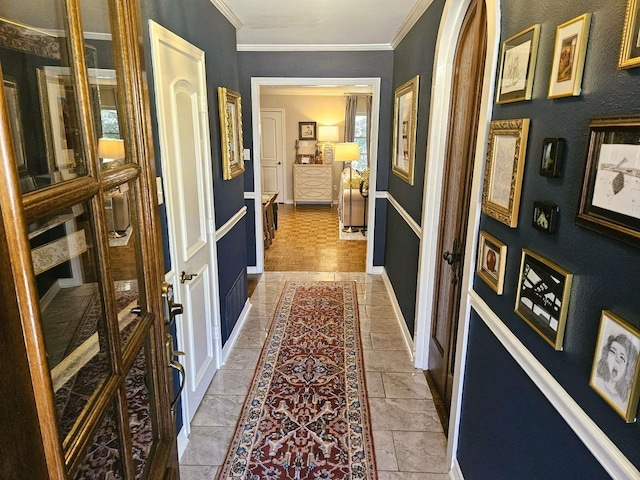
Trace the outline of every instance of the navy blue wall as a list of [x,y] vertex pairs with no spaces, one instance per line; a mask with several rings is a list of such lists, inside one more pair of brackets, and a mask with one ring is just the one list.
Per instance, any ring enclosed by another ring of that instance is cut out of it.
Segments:
[[[250,140],[253,136],[251,121],[251,77],[288,77],[339,78],[378,77],[381,79],[380,118],[378,149],[377,190],[386,191],[389,174],[390,136],[389,137],[392,105],[392,77],[393,51],[365,51],[363,52],[239,52],[240,91],[243,101],[243,120],[245,147],[251,148]],[[245,162],[246,169],[244,187],[247,192],[254,192],[253,177],[253,162]],[[374,265],[382,265],[384,258],[384,250],[376,242],[374,246]],[[255,265],[255,236],[248,236],[247,251],[248,257],[254,261],[251,265]],[[376,214],[376,232],[380,228],[384,232],[384,221]],[[248,231],[254,231],[254,217],[247,216]]]
[[[626,424],[588,385],[601,313],[602,309],[611,309],[636,326],[640,326],[640,298],[634,288],[640,283],[640,251],[608,237],[577,226],[574,222],[582,186],[588,142],[588,125],[592,117],[637,114],[640,110],[640,69],[621,71],[616,69],[626,2],[593,0],[562,2],[550,0],[514,0],[502,3],[502,39],[512,36],[536,23],[541,23],[541,34],[532,100],[494,107],[493,119],[531,118],[518,228],[512,229],[483,215],[481,227],[508,245],[504,295],[498,297],[477,277],[473,286],[491,308],[631,461],[640,468],[639,424]],[[503,412],[494,409],[496,399],[482,394],[472,386],[496,352],[484,339],[471,336],[465,385],[463,419],[481,416],[494,428],[481,431],[471,420],[462,425],[460,461],[465,477],[479,471],[486,478],[500,478],[497,473],[515,458],[512,451],[491,451],[491,465],[480,460],[483,443],[493,443],[499,429],[507,444],[523,442],[540,421],[548,423],[547,414],[523,416],[517,421],[518,428],[504,419]],[[570,300],[563,351],[558,353],[513,312],[522,248],[529,248],[575,274]],[[547,98],[556,26],[587,12],[593,13],[581,96],[551,100]],[[524,404],[529,412],[548,412],[547,402],[541,395],[523,395],[510,387],[524,382],[525,374],[517,368],[506,372],[495,369],[489,385],[508,401]],[[561,178],[547,178],[538,175],[543,137],[564,137],[566,141],[563,172]],[[559,204],[560,215],[557,233],[549,236],[531,227],[532,208],[534,200],[544,200]],[[554,460],[553,467],[560,469],[565,462],[581,461],[592,463],[590,455],[581,448],[573,447]],[[550,441],[556,445],[574,444],[574,435],[561,425],[562,421],[555,417]],[[546,456],[534,449],[520,452],[519,462],[532,468]],[[573,478],[591,478],[574,474]]]
[[[422,218],[422,206],[426,159],[426,146],[429,123],[432,75],[436,41],[444,0],[435,0],[394,51],[393,90],[419,74],[418,116],[416,138],[414,178],[414,186],[410,185],[392,173],[389,174],[388,191],[400,204],[405,211],[420,225]],[[394,208],[389,206],[387,216],[388,227],[386,231],[385,251],[385,267],[411,334],[414,333],[416,294],[416,284],[418,268],[419,239],[400,217]],[[389,121],[393,126],[393,91],[391,97],[392,106]],[[388,129],[388,141],[392,143],[392,130]],[[388,156],[386,160],[390,166],[391,160]]]

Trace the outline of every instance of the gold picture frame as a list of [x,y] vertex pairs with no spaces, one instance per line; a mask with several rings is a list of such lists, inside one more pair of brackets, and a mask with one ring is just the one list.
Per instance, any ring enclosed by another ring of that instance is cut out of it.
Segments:
[[241,96],[238,92],[222,87],[218,87],[218,95],[220,126],[221,145],[223,174],[223,180],[230,180],[241,174],[245,171],[243,156],[244,151],[243,144],[242,120]]
[[526,322],[548,343],[558,351],[562,350],[563,340],[573,275],[569,272],[541,256],[528,249],[523,249],[522,254],[518,288],[515,305],[515,312]]
[[20,106],[19,86],[16,80],[10,77],[4,76],[3,83],[5,94],[5,99],[9,117],[9,124],[14,150],[14,158],[18,173],[21,175],[27,174],[27,169],[25,145],[21,111]]
[[586,13],[562,24],[557,27],[548,95],[549,99],[580,95],[591,19],[591,13]]
[[627,423],[635,422],[640,391],[639,387],[640,367],[638,360],[638,354],[640,350],[640,330],[633,326],[611,311],[603,310],[601,316],[599,331],[595,349],[593,364],[589,384]]
[[500,68],[496,102],[499,104],[508,103],[531,99],[536,63],[540,31],[540,24],[536,24],[509,38],[502,43]]
[[505,273],[507,249],[507,245],[502,242],[485,231],[480,231],[477,258],[476,274],[488,284],[491,289],[499,295],[502,295],[503,291]]
[[415,151],[418,95],[419,85],[419,77],[418,75],[401,85],[395,90],[394,111],[394,119],[392,163],[392,172],[406,182],[413,186],[414,179]]
[[530,119],[523,119],[499,120],[491,122],[490,126],[482,199],[482,211],[486,214],[512,228],[517,226],[522,183]]
[[618,64],[618,69],[626,69],[640,66],[640,3],[636,0],[628,0],[627,4]]

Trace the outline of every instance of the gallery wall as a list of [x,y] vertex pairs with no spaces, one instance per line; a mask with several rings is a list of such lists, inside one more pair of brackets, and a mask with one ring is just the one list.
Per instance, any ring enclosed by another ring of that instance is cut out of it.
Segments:
[[[531,100],[493,106],[493,120],[529,118],[531,122],[527,145],[518,224],[514,229],[484,214],[480,226],[508,247],[503,294],[498,296],[479,276],[474,279],[474,290],[530,353],[632,463],[640,469],[639,427],[637,423],[627,424],[589,385],[602,309],[610,309],[636,327],[640,327],[640,298],[634,289],[640,282],[639,249],[575,224],[582,189],[589,141],[589,123],[593,117],[638,114],[640,110],[640,70],[617,70],[617,64],[623,27],[626,2],[593,0],[558,2],[550,0],[513,0],[501,3],[501,41],[506,39],[537,23],[542,24]],[[480,315],[474,313],[471,317],[468,357],[464,382],[461,429],[458,459],[465,478],[534,478],[567,478],[607,478],[606,474],[595,464],[593,457],[524,372],[511,358],[520,352],[507,349],[489,332]],[[573,274],[564,341],[558,352],[514,312],[522,248],[530,249]],[[586,13],[592,13],[592,18],[580,96],[547,99],[557,26]],[[560,177],[552,178],[539,175],[544,137],[560,137],[566,140]],[[553,234],[541,232],[532,226],[534,200],[550,202],[559,206],[558,230]],[[627,186],[632,189],[635,181],[627,176]]]

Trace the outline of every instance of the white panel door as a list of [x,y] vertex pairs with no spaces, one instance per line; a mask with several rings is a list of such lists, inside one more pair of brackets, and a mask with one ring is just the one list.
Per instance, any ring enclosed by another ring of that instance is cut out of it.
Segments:
[[284,166],[285,162],[284,147],[284,134],[283,130],[284,118],[284,109],[261,109],[260,120],[261,118],[261,157],[262,191],[262,195],[272,195],[278,191],[280,200],[285,198],[284,185]]
[[191,421],[220,363],[221,344],[214,217],[213,188],[210,167],[211,163],[204,53],[171,32],[150,21],[155,86],[163,173],[166,193],[172,267],[176,278],[181,278],[174,286],[176,298],[184,305],[184,314],[178,318],[179,348],[185,352],[186,379],[183,394],[185,418]]

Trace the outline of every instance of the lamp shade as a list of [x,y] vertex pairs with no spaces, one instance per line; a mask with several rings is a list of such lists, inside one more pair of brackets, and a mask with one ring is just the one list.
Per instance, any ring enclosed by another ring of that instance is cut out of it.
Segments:
[[318,128],[318,141],[325,142],[337,142],[339,139],[339,127],[336,125],[320,125]]
[[121,139],[103,138],[98,139],[98,157],[103,159],[116,160],[123,159],[125,156],[125,152],[124,141]]
[[359,144],[356,142],[349,142],[347,143],[337,143],[335,146],[335,161],[349,162],[359,160],[360,156]]

